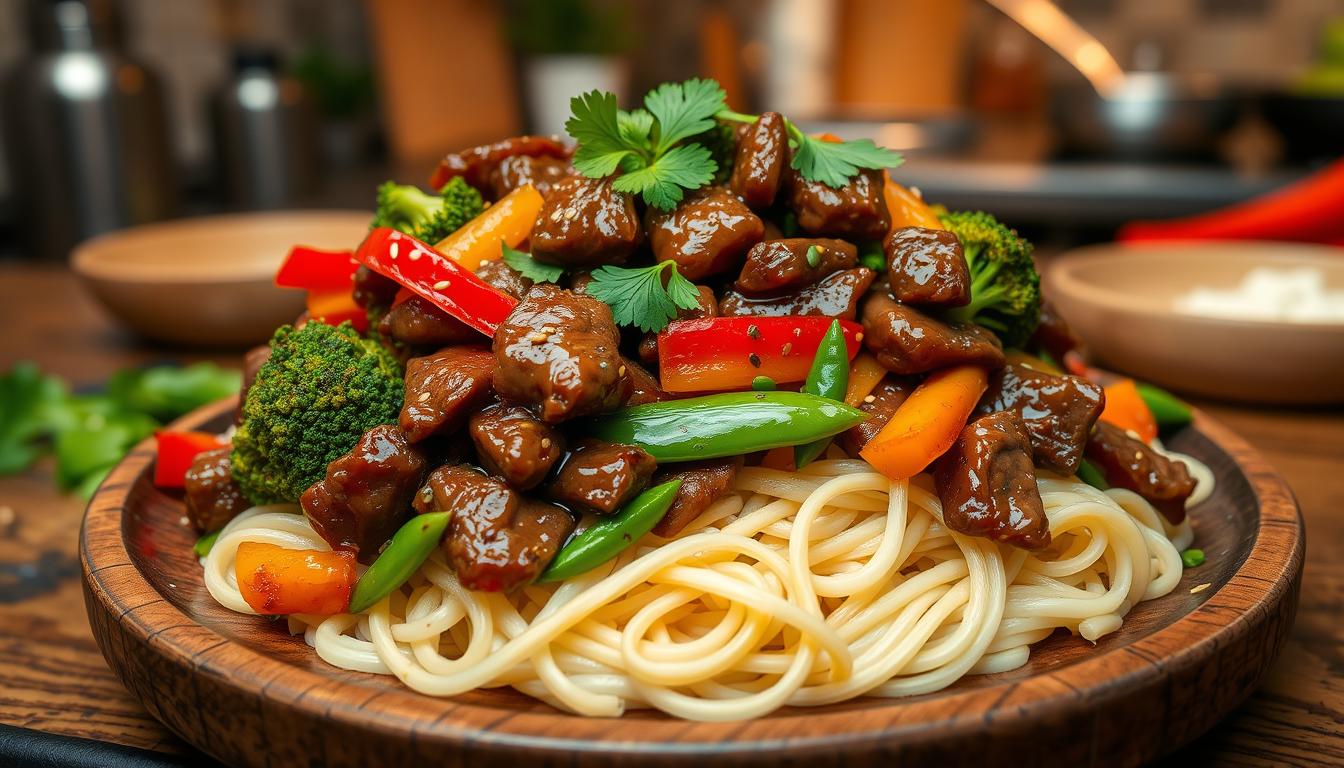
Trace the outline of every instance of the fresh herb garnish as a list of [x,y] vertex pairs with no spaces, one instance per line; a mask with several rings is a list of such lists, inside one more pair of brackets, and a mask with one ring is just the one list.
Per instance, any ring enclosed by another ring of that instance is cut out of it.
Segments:
[[695,309],[698,305],[699,292],[694,284],[679,274],[675,261],[667,261],[643,268],[627,268],[604,266],[590,273],[593,279],[585,288],[585,292],[609,305],[617,324],[636,327],[647,332],[661,331],[677,314],[678,309]]
[[1201,549],[1195,548],[1190,548],[1181,552],[1180,555],[1184,567],[1189,568],[1194,568],[1203,564],[1206,560],[1205,554]]
[[502,260],[510,267],[526,278],[531,280],[535,283],[555,283],[564,275],[564,268],[560,266],[547,264],[535,260],[530,254],[512,248],[501,241]]
[[818,247],[815,244],[808,247],[805,256],[806,262],[810,268],[817,268],[820,264],[820,252]]
[[[876,145],[869,139],[842,141],[830,141],[804,134],[793,122],[786,119],[785,123],[793,153],[791,167],[798,171],[805,179],[821,183],[831,187],[842,187],[862,169],[884,169],[900,165],[904,160],[898,152]],[[759,117],[725,110],[716,115],[720,119],[738,122],[755,122]]]

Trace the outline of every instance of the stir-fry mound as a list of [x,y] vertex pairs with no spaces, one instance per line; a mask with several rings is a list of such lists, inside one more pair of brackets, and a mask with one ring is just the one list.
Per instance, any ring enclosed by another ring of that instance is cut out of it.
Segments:
[[1039,321],[1040,303],[1039,275],[1034,267],[1031,244],[988,213],[974,212],[950,212],[942,216],[943,224],[961,240],[971,277],[971,300],[968,305],[950,310],[950,319],[979,324],[993,330],[1007,347],[1022,347],[1034,331]]
[[334,327],[312,321],[297,329],[286,325],[277,330],[271,342],[272,356],[260,369],[247,393],[231,454],[233,475],[249,499],[256,504],[298,501],[305,488],[322,479],[328,464],[349,450],[367,430],[377,425],[395,423],[403,400],[403,372],[400,364],[382,345],[360,336],[349,323]]
[[464,179],[457,177],[448,182],[437,196],[426,193],[414,186],[396,184],[389,181],[379,187],[373,227],[391,227],[429,243],[434,243],[454,232],[484,210],[484,203],[480,192],[468,185]]

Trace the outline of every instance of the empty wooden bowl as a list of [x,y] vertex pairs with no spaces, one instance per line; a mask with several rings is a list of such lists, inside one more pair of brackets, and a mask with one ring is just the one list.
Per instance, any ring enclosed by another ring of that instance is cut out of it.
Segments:
[[1046,294],[1087,344],[1099,364],[1181,392],[1245,402],[1272,404],[1319,404],[1344,402],[1344,323],[1315,323],[1207,317],[1177,310],[1177,299],[1198,287],[1231,290],[1255,267],[1319,270],[1329,291],[1344,291],[1344,249],[1288,243],[1209,242],[1205,243],[1112,244],[1077,249],[1051,262],[1045,272]]
[[274,287],[273,276],[292,245],[301,244],[324,248],[355,248],[367,232],[370,213],[358,211],[289,211],[210,216],[143,226],[104,235],[81,244],[73,254],[72,265],[90,291],[112,315],[134,331],[152,339],[197,347],[241,347],[264,342],[277,326],[293,320],[304,308],[304,292]]

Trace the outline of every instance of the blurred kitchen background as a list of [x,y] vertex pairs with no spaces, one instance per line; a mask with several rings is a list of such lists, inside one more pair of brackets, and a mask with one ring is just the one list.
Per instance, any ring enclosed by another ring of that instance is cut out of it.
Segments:
[[442,153],[524,131],[560,131],[571,94],[596,87],[634,96],[660,81],[704,74],[720,79],[738,110],[782,110],[812,129],[872,138],[908,156],[896,178],[955,208],[986,208],[1045,243],[1061,246],[1107,239],[1124,220],[1192,214],[1250,197],[1305,175],[1344,151],[1344,0],[799,0],[711,0],[610,2],[594,0],[0,0],[0,259],[64,260],[75,243],[93,234],[154,220],[234,210],[371,207],[374,185],[385,178],[422,182]]

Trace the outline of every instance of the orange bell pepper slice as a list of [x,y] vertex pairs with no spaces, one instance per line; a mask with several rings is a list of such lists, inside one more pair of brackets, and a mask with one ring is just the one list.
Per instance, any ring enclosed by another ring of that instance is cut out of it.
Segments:
[[529,237],[544,202],[542,196],[533,185],[528,184],[514,190],[498,201],[492,204],[476,217],[434,245],[435,250],[453,260],[465,269],[474,272],[482,262],[500,258],[502,252],[501,241],[514,249]]
[[887,424],[860,452],[861,457],[883,474],[894,480],[908,479],[920,473],[951,447],[987,387],[987,373],[982,367],[960,366],[941,370],[932,374],[901,404]]
[[354,302],[351,288],[345,288],[337,291],[309,290],[306,299],[306,307],[310,320],[336,326],[347,320],[351,321],[355,329],[362,334],[368,328],[368,313]]
[[332,615],[345,612],[357,577],[355,556],[353,552],[287,549],[273,544],[261,542],[244,542],[238,546],[235,563],[235,571],[240,592],[247,604],[260,614],[279,615],[298,613],[321,615]]
[[1155,417],[1141,395],[1134,380],[1121,379],[1103,387],[1105,398],[1104,408],[1099,418],[1119,428],[1134,432],[1145,444],[1150,442],[1158,435],[1158,428]]
[[846,391],[844,397],[844,402],[853,407],[859,407],[867,396],[871,393],[885,376],[887,372],[873,356],[865,351],[855,357],[851,364],[848,376]]
[[931,208],[908,188],[892,180],[889,173],[885,172],[884,196],[892,221],[891,232],[901,228],[914,226],[932,229],[945,229],[941,221]]

